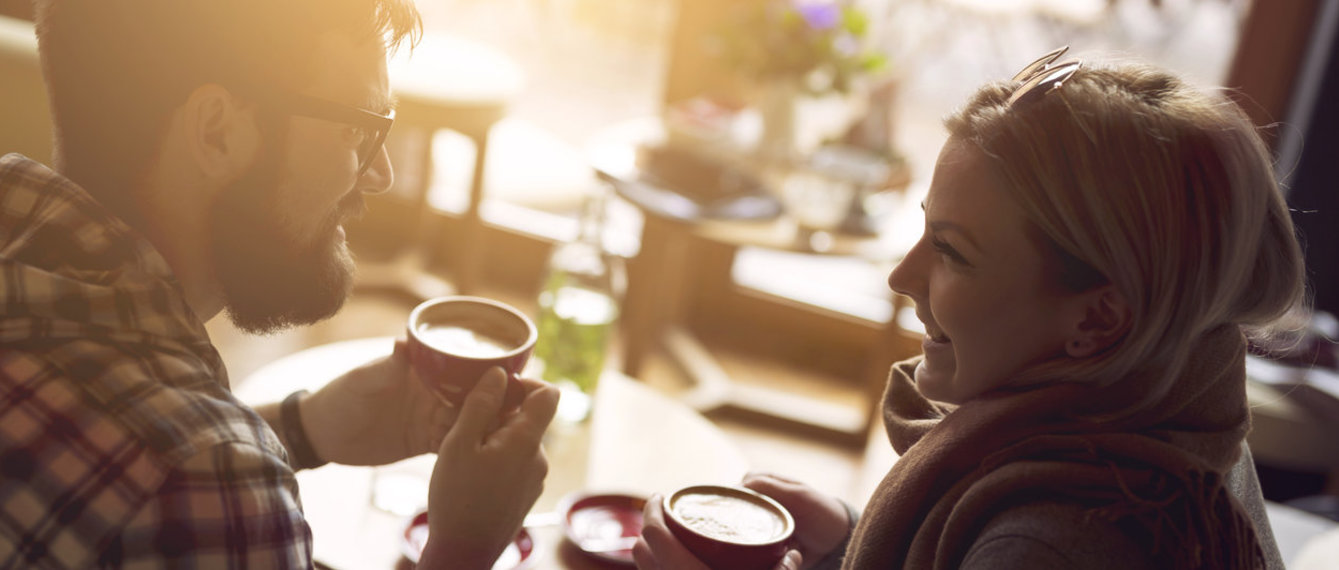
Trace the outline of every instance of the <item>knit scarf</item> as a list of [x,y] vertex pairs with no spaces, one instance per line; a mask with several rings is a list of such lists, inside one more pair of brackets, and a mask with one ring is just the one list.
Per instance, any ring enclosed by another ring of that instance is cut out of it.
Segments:
[[1024,502],[1046,499],[1077,503],[1089,515],[1115,522],[1171,568],[1241,569],[1265,567],[1250,517],[1224,487],[1224,475],[1239,458],[1241,442],[1249,427],[1244,375],[1244,338],[1237,326],[1223,326],[1203,335],[1194,345],[1191,361],[1166,396],[1131,417],[1106,423],[1073,418],[1073,410],[1111,409],[1111,403],[1130,402],[1144,385],[1136,375],[1102,388],[1072,382],[1051,384],[1021,391],[995,391],[953,408],[927,400],[916,388],[913,374],[919,358],[894,365],[884,399],[885,423],[893,446],[901,455],[873,494],[853,533],[842,568],[846,569],[951,569],[959,566],[985,524],[996,514]]

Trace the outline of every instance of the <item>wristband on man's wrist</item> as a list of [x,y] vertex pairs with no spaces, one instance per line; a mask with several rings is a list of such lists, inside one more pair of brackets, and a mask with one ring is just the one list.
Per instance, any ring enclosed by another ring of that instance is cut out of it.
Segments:
[[307,394],[307,390],[299,390],[286,397],[280,405],[280,424],[290,457],[290,464],[295,470],[310,469],[322,466],[329,462],[320,458],[312,447],[302,423],[299,408],[299,402],[302,397]]

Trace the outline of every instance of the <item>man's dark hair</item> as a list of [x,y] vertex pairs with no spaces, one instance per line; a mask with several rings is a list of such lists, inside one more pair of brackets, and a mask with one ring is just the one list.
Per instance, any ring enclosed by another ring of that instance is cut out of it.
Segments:
[[200,85],[216,83],[232,89],[296,89],[307,83],[317,38],[328,31],[344,31],[355,37],[380,38],[392,52],[406,37],[412,45],[422,33],[421,19],[411,0],[36,0],[36,27],[43,70],[48,89],[56,143],[56,168],[96,197],[104,205],[132,224],[137,216],[132,192],[150,165],[171,114]]

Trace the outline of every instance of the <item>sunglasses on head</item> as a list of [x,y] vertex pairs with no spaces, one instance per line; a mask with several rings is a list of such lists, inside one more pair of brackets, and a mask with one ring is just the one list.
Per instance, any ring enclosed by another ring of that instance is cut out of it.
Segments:
[[1065,81],[1078,71],[1082,64],[1077,58],[1055,63],[1068,49],[1067,45],[1048,53],[1026,66],[1012,77],[1012,81],[1022,82],[1021,86],[1013,92],[1005,105],[1010,108],[1017,108],[1034,102],[1050,93],[1063,87]]

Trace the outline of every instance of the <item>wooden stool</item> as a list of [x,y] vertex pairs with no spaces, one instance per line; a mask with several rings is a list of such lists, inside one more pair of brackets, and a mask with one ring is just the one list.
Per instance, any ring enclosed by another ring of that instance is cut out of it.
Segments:
[[[452,36],[428,33],[414,49],[404,46],[393,56],[388,65],[392,89],[398,101],[396,124],[388,142],[396,168],[397,181],[388,199],[409,202],[412,220],[391,222],[410,235],[408,245],[388,263],[362,265],[360,287],[397,289],[420,299],[455,292],[465,293],[477,290],[482,250],[480,244],[482,222],[479,209],[483,197],[489,134],[495,124],[504,117],[512,100],[522,90],[523,72],[510,58],[492,48]],[[457,256],[450,286],[425,271],[437,234],[430,221],[435,217],[428,199],[433,179],[433,136],[440,129],[452,130],[468,138],[476,148],[468,199],[461,221],[461,238],[451,244]]]

